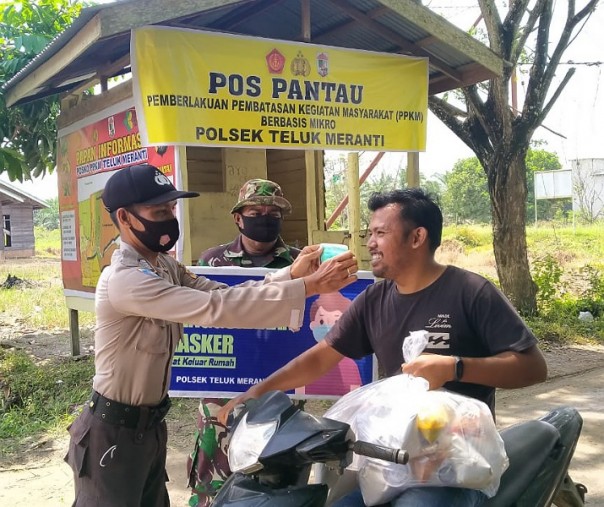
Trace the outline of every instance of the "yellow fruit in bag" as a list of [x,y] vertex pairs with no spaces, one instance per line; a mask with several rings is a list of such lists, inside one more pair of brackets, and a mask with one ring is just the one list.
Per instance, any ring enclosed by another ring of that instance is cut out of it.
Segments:
[[449,423],[449,415],[445,406],[438,403],[432,403],[419,408],[416,419],[416,424],[418,429],[424,438],[431,444],[435,442],[439,437],[442,431]]

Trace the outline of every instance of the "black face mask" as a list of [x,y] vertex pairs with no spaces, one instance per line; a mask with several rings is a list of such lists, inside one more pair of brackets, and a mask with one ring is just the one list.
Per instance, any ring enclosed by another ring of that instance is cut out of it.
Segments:
[[281,231],[282,219],[268,215],[264,215],[252,217],[242,215],[243,227],[239,227],[240,232],[247,237],[255,241],[266,243],[274,242],[278,238]]
[[170,250],[177,242],[180,233],[178,220],[175,218],[159,222],[146,219],[134,212],[130,211],[144,226],[146,230],[140,231],[131,227],[133,233],[145,247],[151,251],[164,253]]

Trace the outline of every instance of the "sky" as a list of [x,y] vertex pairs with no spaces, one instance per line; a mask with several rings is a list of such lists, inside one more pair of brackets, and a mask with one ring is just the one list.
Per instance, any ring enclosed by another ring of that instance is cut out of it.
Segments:
[[[576,72],[544,122],[546,128],[539,128],[532,139],[547,142],[543,149],[557,153],[563,167],[569,167],[570,161],[579,158],[604,158],[604,85],[601,81],[604,68],[604,6],[602,2],[562,57],[563,62],[576,62]],[[427,124],[427,150],[420,154],[420,172],[429,178],[450,171],[457,160],[474,156],[473,152],[430,112]],[[479,10],[474,0],[424,0],[423,4],[466,31],[478,17]],[[17,185],[27,192],[41,199],[48,199],[57,196],[56,174],[51,174],[41,179]],[[554,36],[561,26],[566,9],[566,2],[558,0],[554,2],[554,22],[551,41],[558,40]],[[380,163],[380,167],[387,170],[396,168],[405,163],[406,155],[402,153],[388,153]],[[555,90],[555,86],[564,76],[570,65],[560,65],[555,80],[550,89],[550,94]],[[364,153],[359,164],[361,172],[373,158],[373,153]],[[524,88],[524,78],[520,73],[518,91],[520,107]],[[585,4],[587,0],[577,0],[577,11]],[[8,180],[3,173],[0,178]],[[553,134],[550,130],[562,135]]]

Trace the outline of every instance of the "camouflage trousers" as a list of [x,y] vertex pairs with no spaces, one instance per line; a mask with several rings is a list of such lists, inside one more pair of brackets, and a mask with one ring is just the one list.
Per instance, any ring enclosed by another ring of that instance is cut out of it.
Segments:
[[200,400],[194,448],[189,457],[187,462],[189,486],[192,490],[192,495],[189,501],[189,507],[206,507],[210,505],[213,498],[225,481],[231,474],[228,462],[228,447],[230,439],[230,434],[225,426],[219,423],[216,417],[219,411],[229,400],[225,399],[206,398]]

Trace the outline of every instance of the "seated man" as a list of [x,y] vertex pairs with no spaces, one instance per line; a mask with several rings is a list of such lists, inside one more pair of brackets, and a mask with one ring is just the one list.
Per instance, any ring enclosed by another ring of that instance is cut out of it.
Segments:
[[[234,405],[272,390],[287,390],[310,384],[331,369],[346,356],[355,359],[374,353],[386,375],[391,376],[402,372],[426,378],[431,389],[443,388],[484,401],[495,414],[495,388],[518,388],[545,381],[547,367],[534,336],[502,293],[485,278],[462,269],[437,263],[434,254],[441,241],[442,213],[434,201],[420,189],[413,188],[372,195],[368,204],[372,214],[369,230],[368,246],[373,274],[383,280],[371,285],[359,295],[322,341],[293,360],[269,377],[226,405],[219,414],[219,419],[224,421]],[[419,506],[479,506],[486,500],[486,496],[476,489],[423,487],[408,489],[390,503],[394,507]],[[410,332],[423,329],[429,334],[429,342],[425,353],[409,363],[403,364],[402,343]],[[364,506],[361,494],[357,491],[333,504],[338,507]]]
[[260,179],[252,179],[245,183],[240,190],[239,199],[231,211],[235,222],[240,232],[233,242],[210,248],[201,254],[198,264],[202,266],[230,266],[280,268],[290,265],[299,253],[299,249],[286,245],[280,236],[284,216],[292,212],[291,204],[284,198],[280,186],[272,181]]

